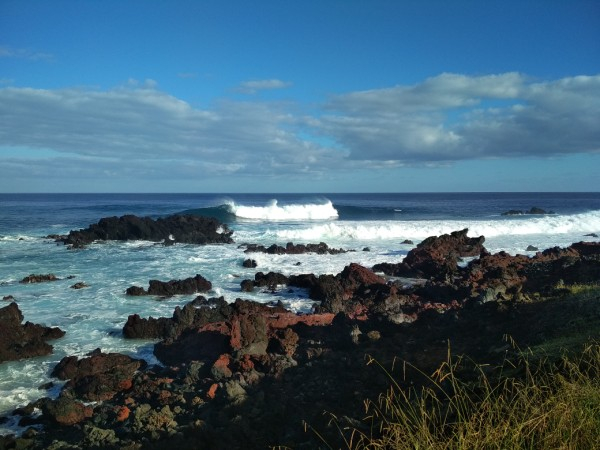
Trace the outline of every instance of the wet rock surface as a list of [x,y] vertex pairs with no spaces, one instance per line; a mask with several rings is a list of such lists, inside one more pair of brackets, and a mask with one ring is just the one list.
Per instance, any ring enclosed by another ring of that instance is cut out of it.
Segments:
[[126,294],[132,296],[139,296],[148,295],[168,297],[175,295],[186,295],[210,291],[212,288],[212,283],[200,275],[198,273],[196,276],[181,280],[172,280],[165,282],[158,280],[150,280],[148,290],[138,286],[132,286],[126,290]]
[[537,207],[533,207],[529,209],[531,210],[522,211],[524,210],[509,210],[502,213],[501,215],[505,216],[518,215],[528,214],[532,215],[536,215],[555,214],[555,212],[553,211],[547,211],[541,208]]
[[61,280],[55,276],[57,275],[51,274],[30,274],[18,282],[22,284],[40,283],[45,282],[56,281]]
[[46,341],[57,339],[64,336],[65,332],[56,327],[48,327],[28,322],[24,324],[22,322],[24,318],[17,304],[13,302],[6,306],[0,309],[0,363],[5,361],[16,360],[38,356],[46,355],[52,353],[52,346]]
[[95,401],[110,400],[119,392],[131,388],[133,374],[139,369],[145,367],[146,363],[142,360],[137,360],[125,355],[112,353],[106,354],[98,349],[81,359],[74,356],[68,356],[62,359],[54,368],[51,375],[61,380],[68,380],[64,386],[63,391],[71,390],[76,397],[88,401]]
[[285,247],[275,244],[268,247],[256,244],[242,244],[241,247],[245,247],[244,253],[253,253],[258,252],[270,254],[301,254],[305,253],[328,254],[334,254],[345,253],[347,250],[331,248],[326,244],[322,242],[318,244],[295,244],[289,241]]
[[60,241],[74,248],[81,248],[95,241],[101,241],[114,240],[118,241],[139,240],[144,240],[169,244],[176,243],[202,244],[229,243],[233,242],[231,236],[233,232],[225,225],[214,218],[186,215],[177,215],[154,219],[147,217],[140,217],[132,215],[127,215],[119,217],[111,217],[103,218],[96,224],[92,224],[87,229],[73,230],[65,237],[59,237]]
[[[525,347],[565,333],[587,333],[597,338],[600,326],[582,329],[580,319],[600,321],[600,300],[564,302],[561,286],[576,283],[593,283],[600,279],[600,243],[576,243],[567,248],[549,249],[531,256],[488,253],[483,246],[483,237],[469,238],[465,230],[424,241],[406,256],[404,263],[376,266],[374,270],[352,263],[337,275],[291,275],[257,273],[251,285],[275,288],[285,285],[305,288],[317,305],[313,314],[296,314],[279,305],[271,306],[241,299],[229,304],[222,298],[199,298],[174,311],[172,318],[129,317],[122,333],[129,338],[160,338],[153,351],[163,365],[146,366],[127,356],[95,352],[81,359],[67,356],[53,370],[57,377],[69,379],[58,399],[42,399],[15,412],[23,424],[42,424],[45,430],[18,438],[4,437],[0,442],[38,449],[60,444],[67,448],[99,448],[188,449],[269,448],[275,446],[306,449],[323,447],[322,436],[334,449],[344,445],[338,429],[327,424],[333,414],[342,427],[363,427],[363,400],[374,399],[390,384],[384,369],[398,366],[397,359],[406,360],[428,373],[445,360],[450,341],[453,352],[494,363],[504,358],[506,334]],[[395,278],[397,273],[423,276],[422,280],[408,285]],[[418,383],[423,375],[407,367],[411,382]],[[460,257],[476,257],[466,265],[458,265]],[[84,403],[94,398],[104,401],[91,405]],[[35,408],[43,413],[35,417]]]

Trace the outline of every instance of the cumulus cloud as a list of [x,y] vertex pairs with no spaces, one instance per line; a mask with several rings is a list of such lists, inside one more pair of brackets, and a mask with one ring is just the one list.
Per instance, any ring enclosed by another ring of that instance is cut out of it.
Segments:
[[267,80],[254,80],[242,82],[237,88],[237,91],[246,94],[254,94],[262,90],[268,90],[283,89],[291,86],[293,83],[275,79],[269,79]]
[[[129,82],[126,86],[104,91],[88,89],[69,89],[51,90],[9,87],[0,89],[0,147],[11,148],[51,149],[73,160],[77,159],[100,171],[102,167],[135,166],[137,176],[154,176],[158,172],[194,177],[204,174],[216,175],[236,173],[258,175],[276,175],[284,170],[287,175],[294,173],[295,169],[308,167],[317,172],[326,170],[324,163],[335,165],[339,154],[308,140],[300,138],[294,130],[296,119],[287,112],[284,105],[262,102],[246,102],[218,101],[211,110],[194,108],[188,103],[157,89],[151,80],[144,83]],[[55,158],[51,164],[59,164],[65,160]],[[32,168],[35,162],[29,160],[27,164]],[[119,167],[117,172],[123,174],[123,168]]]
[[351,158],[359,160],[392,160],[412,163],[461,160],[475,158],[523,156],[547,156],[600,151],[600,76],[581,76],[552,81],[535,81],[516,72],[498,75],[474,76],[443,74],[415,85],[351,93],[334,97],[325,105],[325,113],[314,125],[325,135],[334,137],[338,143],[349,150]]
[[[349,93],[332,97],[306,115],[299,103],[217,100],[208,108],[200,108],[160,90],[155,81],[130,81],[126,85],[107,90],[76,88],[50,90],[6,86],[0,88],[0,179],[7,180],[19,173],[49,179],[65,177],[84,179],[194,179],[217,176],[280,177],[284,179],[324,179],[356,170],[373,169],[386,170],[411,165],[440,167],[458,160],[562,155],[600,152],[600,75],[572,77],[549,81],[534,80],[517,72],[497,75],[475,76],[443,74],[414,85]],[[261,81],[253,89],[276,87],[280,82]],[[23,149],[23,157],[18,156],[17,149]]]

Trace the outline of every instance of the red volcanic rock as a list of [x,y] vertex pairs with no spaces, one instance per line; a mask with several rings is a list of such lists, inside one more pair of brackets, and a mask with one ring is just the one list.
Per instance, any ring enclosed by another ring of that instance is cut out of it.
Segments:
[[45,341],[59,338],[65,335],[65,332],[56,327],[52,328],[29,322],[22,324],[23,316],[16,303],[14,302],[0,309],[0,363],[4,361],[15,360],[44,355],[52,353],[53,347]]
[[281,307],[273,307],[250,301],[238,299],[234,304],[230,305],[231,311],[224,320],[208,323],[196,328],[189,328],[176,338],[156,344],[154,352],[158,359],[165,364],[175,365],[193,360],[207,360],[214,361],[225,353],[235,353],[239,358],[246,354],[253,355],[266,355],[270,340],[276,336],[276,331],[302,323],[311,326],[330,325],[334,317],[332,313],[320,314],[297,315]]
[[294,354],[298,345],[299,338],[298,334],[294,332],[291,328],[283,328],[285,329],[275,330],[274,336],[271,340],[269,344],[269,350],[273,353],[278,353],[283,354],[290,357]]
[[377,275],[371,270],[357,264],[352,263],[336,276],[328,275],[322,275],[315,281],[309,292],[310,298],[321,301],[318,312],[336,314],[342,311],[351,317],[365,317],[365,307],[370,307],[373,295],[387,290],[387,294],[392,294],[384,278]]
[[485,238],[481,236],[477,238],[471,238],[467,237],[468,230],[465,229],[436,237],[434,236],[426,239],[409,252],[403,261],[410,269],[421,276],[437,278],[444,278],[447,274],[456,272],[458,268],[458,262],[460,257],[476,256],[487,253],[483,245]]
[[230,367],[231,363],[232,363],[231,356],[227,354],[222,354],[214,363],[211,369],[211,374],[217,381],[225,379],[231,377],[233,373]]
[[344,285],[353,290],[361,284],[365,284],[369,285],[374,284],[385,284],[387,280],[377,275],[373,271],[355,263],[351,263],[350,265],[345,267],[343,271],[341,272],[340,277]]
[[210,399],[214,399],[216,395],[217,390],[219,387],[220,386],[216,383],[213,383],[209,388],[207,392],[207,397]]
[[66,397],[60,397],[56,400],[53,400],[46,402],[42,405],[42,410],[43,414],[57,424],[65,426],[70,426],[81,422],[87,418],[91,417],[93,413],[93,408],[90,406],[86,406],[80,402]]
[[97,350],[81,360],[74,356],[65,357],[56,365],[51,375],[63,380],[69,380],[64,387],[73,389],[80,398],[91,401],[106,400],[110,399],[117,393],[131,388],[133,375],[139,369],[145,366],[145,362],[125,355],[114,353],[105,354]]
[[600,277],[600,243],[588,243],[580,242],[565,248],[556,247],[537,253],[532,258],[522,255],[511,256],[503,251],[493,255],[484,255],[470,263],[465,274],[463,284],[470,287],[474,296],[483,301],[500,300],[522,300],[535,293],[551,293],[561,281],[565,284],[586,283],[596,282]]
[[458,269],[458,262],[461,257],[478,256],[488,254],[483,245],[485,240],[483,236],[472,238],[467,237],[468,229],[427,238],[410,251],[401,263],[395,264],[384,263],[375,265],[372,270],[381,271],[390,276],[421,277],[438,279],[445,279],[448,275],[456,273]]
[[120,406],[116,408],[116,419],[118,422],[122,422],[128,419],[131,413],[131,410],[126,406]]

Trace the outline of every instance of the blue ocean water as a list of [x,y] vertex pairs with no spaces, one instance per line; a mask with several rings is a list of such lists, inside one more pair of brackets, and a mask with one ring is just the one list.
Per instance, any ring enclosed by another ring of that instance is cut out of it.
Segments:
[[[213,290],[207,296],[223,296],[230,302],[241,296],[263,302],[280,301],[298,311],[310,311],[313,303],[302,290],[271,292],[241,293],[240,281],[253,277],[256,270],[288,273],[338,273],[352,261],[368,267],[381,262],[399,262],[413,246],[426,237],[468,228],[471,236],[485,235],[488,251],[528,254],[529,244],[541,249],[597,239],[591,233],[600,234],[600,193],[424,193],[420,194],[7,194],[0,194],[0,299],[12,295],[28,321],[62,328],[68,334],[54,343],[54,353],[50,356],[0,364],[0,415],[44,395],[56,395],[59,385],[49,394],[37,388],[48,381],[51,368],[65,355],[82,355],[100,347],[104,351],[124,352],[153,361],[151,341],[133,341],[122,339],[121,330],[129,314],[137,313],[144,317],[171,316],[174,308],[191,300],[193,295],[163,299],[125,296],[125,290],[132,285],[147,286],[150,279],[166,280],[187,278],[199,273],[212,282]],[[217,217],[233,230],[234,244],[201,246],[178,244],[167,247],[148,242],[96,243],[83,250],[70,250],[44,237],[86,227],[103,217],[129,214],[156,217],[183,212]],[[337,255],[250,255],[258,264],[257,270],[242,268],[242,261],[249,257],[238,245],[242,243],[283,244],[291,241],[297,243],[326,243],[330,246],[354,251]],[[39,274],[53,273],[62,280],[49,283],[20,284],[19,280],[32,273]],[[538,207],[555,214],[502,216],[508,210],[527,210]],[[14,430],[14,422],[0,423],[0,434]],[[90,286],[79,291],[69,287],[78,281]],[[413,241],[413,245],[401,243],[407,239]]]

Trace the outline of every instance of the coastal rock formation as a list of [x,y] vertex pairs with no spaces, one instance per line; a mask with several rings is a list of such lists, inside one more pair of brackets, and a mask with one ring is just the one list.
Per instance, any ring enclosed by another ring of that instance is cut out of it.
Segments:
[[126,290],[126,294],[132,296],[154,295],[157,296],[169,297],[175,295],[186,295],[209,291],[213,288],[211,282],[207,280],[198,273],[195,277],[191,277],[183,280],[171,280],[167,282],[156,280],[149,280],[149,287],[147,291],[141,287],[135,286],[131,286]]
[[246,247],[245,253],[260,252],[270,254],[301,254],[305,253],[328,254],[335,254],[346,253],[347,250],[331,248],[326,244],[322,242],[318,244],[295,244],[288,242],[285,247],[274,244],[268,247],[262,245],[252,244],[244,244],[239,247]]
[[479,256],[487,253],[483,245],[485,237],[469,238],[467,234],[468,230],[464,229],[447,234],[427,238],[410,251],[401,263],[393,264],[386,263],[374,265],[373,270],[377,272],[382,272],[389,276],[433,278],[439,280],[446,279],[458,271],[458,263],[461,257],[470,257]]
[[[281,345],[282,336],[277,335],[276,330],[286,329],[301,323],[308,326],[321,326],[330,324],[335,316],[329,313],[321,314],[298,315],[291,312],[282,307],[273,307],[247,300],[237,299],[227,311],[221,310],[224,319],[204,323],[193,322],[193,327],[187,329],[174,339],[168,339],[160,343],[156,344],[154,352],[158,359],[165,364],[174,365],[196,360],[215,361],[223,354],[234,354],[238,357],[245,355],[266,355],[271,340],[279,341],[279,347],[286,347],[289,343]],[[290,351],[289,347],[286,352]]]
[[59,338],[64,336],[65,332],[56,327],[47,327],[29,322],[22,324],[23,316],[16,303],[13,302],[8,305],[0,309],[0,363],[5,361],[21,359],[50,354],[54,348],[45,341]]
[[527,300],[541,294],[545,295],[551,293],[562,285],[596,283],[600,278],[600,243],[594,242],[578,242],[566,248],[553,248],[538,252],[531,258],[521,255],[511,256],[504,252],[491,255],[485,255],[477,260],[473,260],[466,268],[462,283],[471,288],[472,292],[484,301],[495,300]]
[[232,243],[232,233],[225,224],[220,223],[217,219],[211,218],[187,215],[177,215],[155,219],[148,217],[140,217],[132,215],[127,215],[119,217],[111,217],[103,218],[96,224],[92,224],[87,229],[73,230],[65,237],[58,240],[74,248],[81,248],[95,241],[118,240],[116,241],[143,240],[158,242],[199,244]]
[[123,328],[123,333],[126,338],[135,339],[151,339],[155,338],[170,339],[174,339],[186,329],[191,328],[198,328],[208,323],[224,321],[231,313],[232,306],[225,301],[223,297],[207,299],[201,296],[193,301],[188,303],[182,307],[177,306],[173,314],[172,318],[142,318],[136,314],[129,316]]
[[531,209],[527,211],[519,210],[509,210],[505,212],[504,211],[501,215],[505,216],[516,215],[522,215],[527,214],[532,215],[536,215],[555,214],[555,212],[553,211],[547,211],[543,209],[536,207],[532,207]]
[[24,284],[39,283],[53,281],[58,281],[59,279],[54,274],[50,273],[51,274],[31,274],[25,277],[21,280],[20,279],[19,283]]
[[62,391],[72,390],[77,397],[87,401],[97,401],[110,400],[118,392],[131,388],[133,374],[139,369],[145,367],[146,363],[142,360],[137,360],[125,355],[114,353],[102,353],[100,349],[96,349],[85,357],[80,359],[74,356],[68,356],[62,359],[55,367],[51,375],[62,380],[68,380]]
[[245,259],[242,264],[243,267],[248,268],[255,268],[257,267],[257,263],[256,260],[252,259]]

